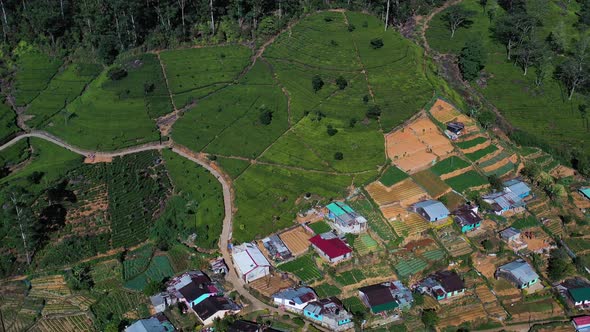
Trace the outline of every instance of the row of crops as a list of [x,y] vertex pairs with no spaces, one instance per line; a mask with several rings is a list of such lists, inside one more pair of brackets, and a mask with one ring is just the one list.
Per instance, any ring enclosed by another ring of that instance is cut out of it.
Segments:
[[292,273],[304,282],[308,283],[314,280],[322,278],[322,272],[318,268],[312,255],[305,255],[286,263],[279,265],[278,268],[284,271]]

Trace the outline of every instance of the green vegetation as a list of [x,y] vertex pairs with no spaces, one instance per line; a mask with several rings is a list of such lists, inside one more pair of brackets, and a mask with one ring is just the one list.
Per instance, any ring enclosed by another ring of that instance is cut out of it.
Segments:
[[339,273],[338,275],[334,276],[334,280],[336,281],[343,286],[351,285],[354,284],[359,283],[365,279],[366,279],[366,277],[362,271],[358,269],[353,270]]
[[539,226],[539,222],[537,220],[534,216],[525,216],[527,217],[518,218],[511,226],[515,228],[520,230],[533,227]]
[[468,149],[478,145],[484,143],[488,140],[488,138],[480,136],[471,140],[454,143],[460,148],[463,149]]
[[29,51],[20,55],[16,62],[17,71],[15,77],[14,93],[15,97],[15,104],[18,106],[23,106],[29,103],[36,98],[39,93],[44,90],[48,83],[58,70],[62,63],[59,59],[46,55],[36,51]]
[[[152,54],[146,54],[135,57],[120,58],[119,63],[126,68],[128,76],[115,81],[108,78],[105,71],[88,86],[81,96],[72,101],[63,112],[57,112],[48,122],[44,129],[75,145],[86,148],[102,150],[113,150],[158,140],[160,136],[152,119],[171,111],[170,99],[165,93],[166,87],[157,57]],[[69,118],[64,122],[65,116]]]
[[325,283],[314,287],[314,289],[319,297],[321,298],[325,298],[333,296],[337,296],[341,294],[342,292],[340,288],[334,285],[327,283]]
[[229,45],[231,46],[198,48],[166,51],[160,53],[160,58],[167,75],[169,85],[176,107],[180,108],[234,81],[238,75],[249,63],[251,50],[244,46],[238,45]]
[[456,156],[452,156],[448,158],[438,162],[432,167],[430,169],[433,173],[440,176],[446,174],[450,173],[456,170],[462,169],[471,165],[464,160]]
[[445,181],[450,187],[459,192],[463,192],[470,188],[482,186],[488,184],[487,179],[475,171],[471,170],[467,172],[455,177],[450,178]]
[[32,101],[27,109],[26,114],[34,117],[26,123],[32,127],[40,127],[49,119],[55,116],[54,121],[61,121],[66,127],[69,120],[76,115],[65,110],[66,106],[79,97],[86,85],[99,74],[101,70],[100,66],[96,64],[75,63],[69,65],[53,77],[45,89],[41,91],[37,97]]
[[331,228],[325,221],[321,220],[320,221],[312,223],[308,225],[316,234],[319,234],[331,231]]
[[0,141],[3,141],[19,130],[16,124],[15,114],[9,106],[4,102],[0,102]]
[[[222,191],[221,185],[214,176],[205,169],[188,160],[183,158],[168,150],[163,150],[164,160],[175,190],[175,194],[181,197],[177,206],[171,206],[173,216],[169,216],[171,220],[169,223],[161,224],[162,228],[170,228],[170,224],[182,223],[171,228],[177,229],[168,240],[172,244],[179,235],[186,237],[192,233],[196,234],[195,244],[200,247],[207,248],[215,248],[221,233],[224,211]],[[162,229],[162,232],[168,233],[166,229]]]
[[250,165],[250,162],[244,160],[238,159],[220,157],[216,157],[216,163],[219,164],[223,171],[225,171],[230,177],[234,179],[244,172]]
[[149,265],[145,271],[125,283],[125,287],[133,290],[137,290],[141,291],[145,289],[147,285],[153,282],[160,283],[166,278],[173,276],[174,272],[167,256],[154,256]]
[[492,144],[484,148],[471,153],[466,154],[465,156],[469,159],[474,162],[498,150],[497,146]]
[[388,187],[393,185],[409,177],[407,174],[395,166],[391,164],[382,175],[379,180],[383,185]]
[[312,255],[308,254],[296,259],[280,265],[277,268],[283,271],[291,273],[296,276],[304,282],[308,283],[314,280],[321,278],[322,272],[318,268]]
[[428,264],[424,260],[417,258],[412,258],[408,259],[405,259],[399,262],[395,266],[395,268],[400,277],[407,277],[415,274],[427,268]]

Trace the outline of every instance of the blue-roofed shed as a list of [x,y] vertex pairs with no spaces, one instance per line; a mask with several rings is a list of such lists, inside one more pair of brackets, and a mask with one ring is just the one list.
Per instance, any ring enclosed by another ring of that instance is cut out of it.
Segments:
[[585,187],[587,188],[581,188],[580,187],[579,192],[588,199],[590,199],[590,187]]
[[531,190],[524,182],[518,179],[513,179],[503,183],[504,187],[510,192],[514,194],[520,198],[523,199],[529,195]]
[[300,287],[298,288],[289,288],[276,293],[272,297],[275,304],[288,310],[293,311],[300,313],[305,306],[309,303],[318,299],[313,289],[306,287]]
[[450,213],[448,209],[441,202],[434,200],[425,200],[427,201],[422,201],[414,205],[414,211],[416,212],[429,221],[432,222],[443,220],[447,218]]

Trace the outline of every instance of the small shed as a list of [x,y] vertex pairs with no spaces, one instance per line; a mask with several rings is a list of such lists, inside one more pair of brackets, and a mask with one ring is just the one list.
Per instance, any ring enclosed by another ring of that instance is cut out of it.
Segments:
[[426,200],[416,203],[413,208],[415,212],[419,214],[428,221],[432,222],[444,220],[449,217],[450,211],[446,208],[444,204],[439,201],[433,200]]
[[590,200],[590,187],[586,187],[584,188],[580,188],[579,191],[582,196]]
[[500,232],[500,234],[501,238],[507,242],[515,242],[520,240],[520,236],[521,234],[520,230],[517,229],[513,227],[508,227]]
[[461,135],[465,127],[464,123],[460,122],[450,122],[445,126],[447,126],[447,130],[457,135]]

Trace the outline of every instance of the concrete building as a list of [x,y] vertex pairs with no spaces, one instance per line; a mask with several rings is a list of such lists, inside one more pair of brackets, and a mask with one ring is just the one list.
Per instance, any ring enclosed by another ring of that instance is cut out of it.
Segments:
[[590,287],[584,287],[582,288],[571,288],[567,290],[567,292],[575,307],[582,310],[586,309],[590,309]]
[[185,306],[189,308],[199,303],[208,297],[222,295],[222,291],[213,283],[207,275],[200,271],[188,271],[178,276],[174,277],[166,283],[166,291],[151,296],[150,300],[156,312],[163,312],[169,306],[182,302]]
[[323,299],[309,303],[303,310],[304,316],[312,321],[333,331],[344,331],[353,328],[352,315],[345,310],[340,300],[335,297],[330,297],[332,298]]
[[328,212],[327,216],[339,234],[345,234],[347,233],[358,234],[367,230],[367,221],[364,217],[357,214],[350,206],[343,202],[332,202],[326,206]]
[[261,278],[269,274],[271,265],[261,252],[257,246],[251,243],[245,243],[238,246],[234,246],[232,250],[232,257],[237,270],[238,275],[247,283]]
[[348,259],[352,257],[352,249],[343,241],[337,236],[331,232],[320,234],[309,239],[309,240],[313,247],[319,255],[330,263],[335,264],[344,260]]
[[476,229],[480,227],[483,220],[478,214],[477,211],[478,210],[477,206],[463,205],[455,210],[452,214],[453,214],[455,223],[461,228],[462,234]]
[[524,211],[526,205],[525,198],[530,195],[531,190],[525,183],[518,179],[512,179],[514,180],[507,181],[503,183],[504,188],[503,191],[491,193],[482,197],[485,201],[491,205],[495,214],[501,215],[509,211],[518,212]]
[[448,209],[441,202],[434,200],[426,200],[414,204],[413,208],[414,212],[418,213],[425,219],[430,222],[434,222],[444,220],[448,217],[450,213]]
[[527,288],[535,284],[539,281],[539,276],[529,264],[525,261],[521,259],[516,260],[516,261],[500,266],[496,271],[495,275],[498,280],[501,277],[506,279],[513,283],[517,288],[522,289]]
[[285,309],[285,310],[293,312],[300,314],[308,303],[318,300],[316,293],[311,288],[307,287],[299,287],[297,288],[291,288],[283,290],[273,295],[273,302],[275,305]]

